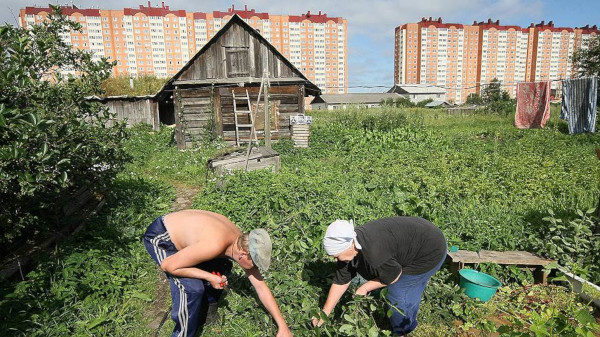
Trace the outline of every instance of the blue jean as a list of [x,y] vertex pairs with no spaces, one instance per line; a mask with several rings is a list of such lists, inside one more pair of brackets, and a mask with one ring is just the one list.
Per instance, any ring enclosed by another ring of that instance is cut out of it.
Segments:
[[403,275],[394,283],[388,287],[387,299],[396,307],[402,310],[404,314],[399,313],[398,311],[388,305],[389,310],[391,307],[393,313],[390,320],[393,335],[402,335],[412,332],[417,326],[417,316],[423,292],[429,280],[441,267],[446,257],[445,253],[439,264],[431,270],[425,273],[417,275]]
[[[193,337],[200,325],[200,314],[204,303],[216,303],[222,293],[222,290],[214,289],[209,282],[201,279],[176,277],[167,273],[166,274],[170,284],[172,300],[171,317],[175,321],[175,326],[172,337]],[[172,241],[164,225],[163,218],[159,217],[149,226],[144,236],[144,243],[147,250],[154,261],[160,266],[163,260],[167,257],[174,254],[178,251]],[[196,267],[209,272],[214,271],[229,276],[232,268],[232,262],[223,258],[219,258],[204,262]]]

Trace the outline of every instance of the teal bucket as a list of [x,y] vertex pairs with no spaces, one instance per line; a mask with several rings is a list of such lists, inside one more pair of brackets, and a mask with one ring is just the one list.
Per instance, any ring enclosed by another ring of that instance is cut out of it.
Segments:
[[483,302],[489,301],[501,285],[500,281],[488,274],[471,269],[461,269],[459,272],[460,276],[459,287],[465,290],[466,295],[472,298],[477,298]]

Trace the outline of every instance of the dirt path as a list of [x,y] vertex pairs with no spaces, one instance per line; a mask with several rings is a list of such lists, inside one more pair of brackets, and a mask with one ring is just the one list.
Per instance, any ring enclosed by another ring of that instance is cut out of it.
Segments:
[[[161,326],[161,322],[168,320],[169,318],[167,313],[170,308],[170,291],[168,281],[164,273],[159,273],[159,278],[157,281],[156,291],[154,295],[154,299],[150,305],[146,314],[148,321],[147,327],[155,331]],[[176,191],[176,197],[173,203],[173,211],[188,209],[191,207],[193,198],[202,190],[198,187],[192,187],[184,185],[174,184],[174,187]]]

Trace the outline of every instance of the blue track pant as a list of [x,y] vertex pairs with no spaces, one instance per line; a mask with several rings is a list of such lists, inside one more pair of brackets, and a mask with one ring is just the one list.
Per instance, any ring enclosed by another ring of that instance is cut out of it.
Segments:
[[[171,290],[172,300],[171,316],[175,323],[175,327],[172,336],[175,337],[193,337],[198,329],[200,322],[200,313],[203,305],[207,303],[216,303],[222,292],[222,290],[213,289],[208,281],[192,278],[182,278],[173,276],[167,273],[167,277],[169,281]],[[163,260],[167,257],[176,253],[177,249],[171,240],[169,234],[164,226],[163,217],[159,217],[149,226],[144,236],[144,243],[147,250],[155,262],[160,266]],[[232,268],[232,263],[227,259],[220,258],[205,262],[196,267],[209,272],[214,271],[229,276]]]

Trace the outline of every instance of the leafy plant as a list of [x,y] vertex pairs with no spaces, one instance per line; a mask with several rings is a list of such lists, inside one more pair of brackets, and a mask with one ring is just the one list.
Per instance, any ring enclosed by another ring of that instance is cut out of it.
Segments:
[[[7,25],[0,27],[0,200],[4,206],[0,212],[0,243],[4,248],[25,236],[32,238],[37,232],[45,232],[57,224],[63,204],[68,201],[66,197],[75,188],[93,183],[100,189],[122,168],[127,156],[122,150],[122,142],[127,136],[124,124],[118,123],[113,127],[104,127],[111,117],[106,109],[85,99],[86,96],[98,94],[101,81],[108,77],[112,65],[104,59],[95,62],[90,53],[73,49],[60,39],[60,34],[82,29],[79,24],[67,20],[60,12],[58,7],[48,21],[27,29]],[[77,77],[61,73],[66,70],[77,73]]]

